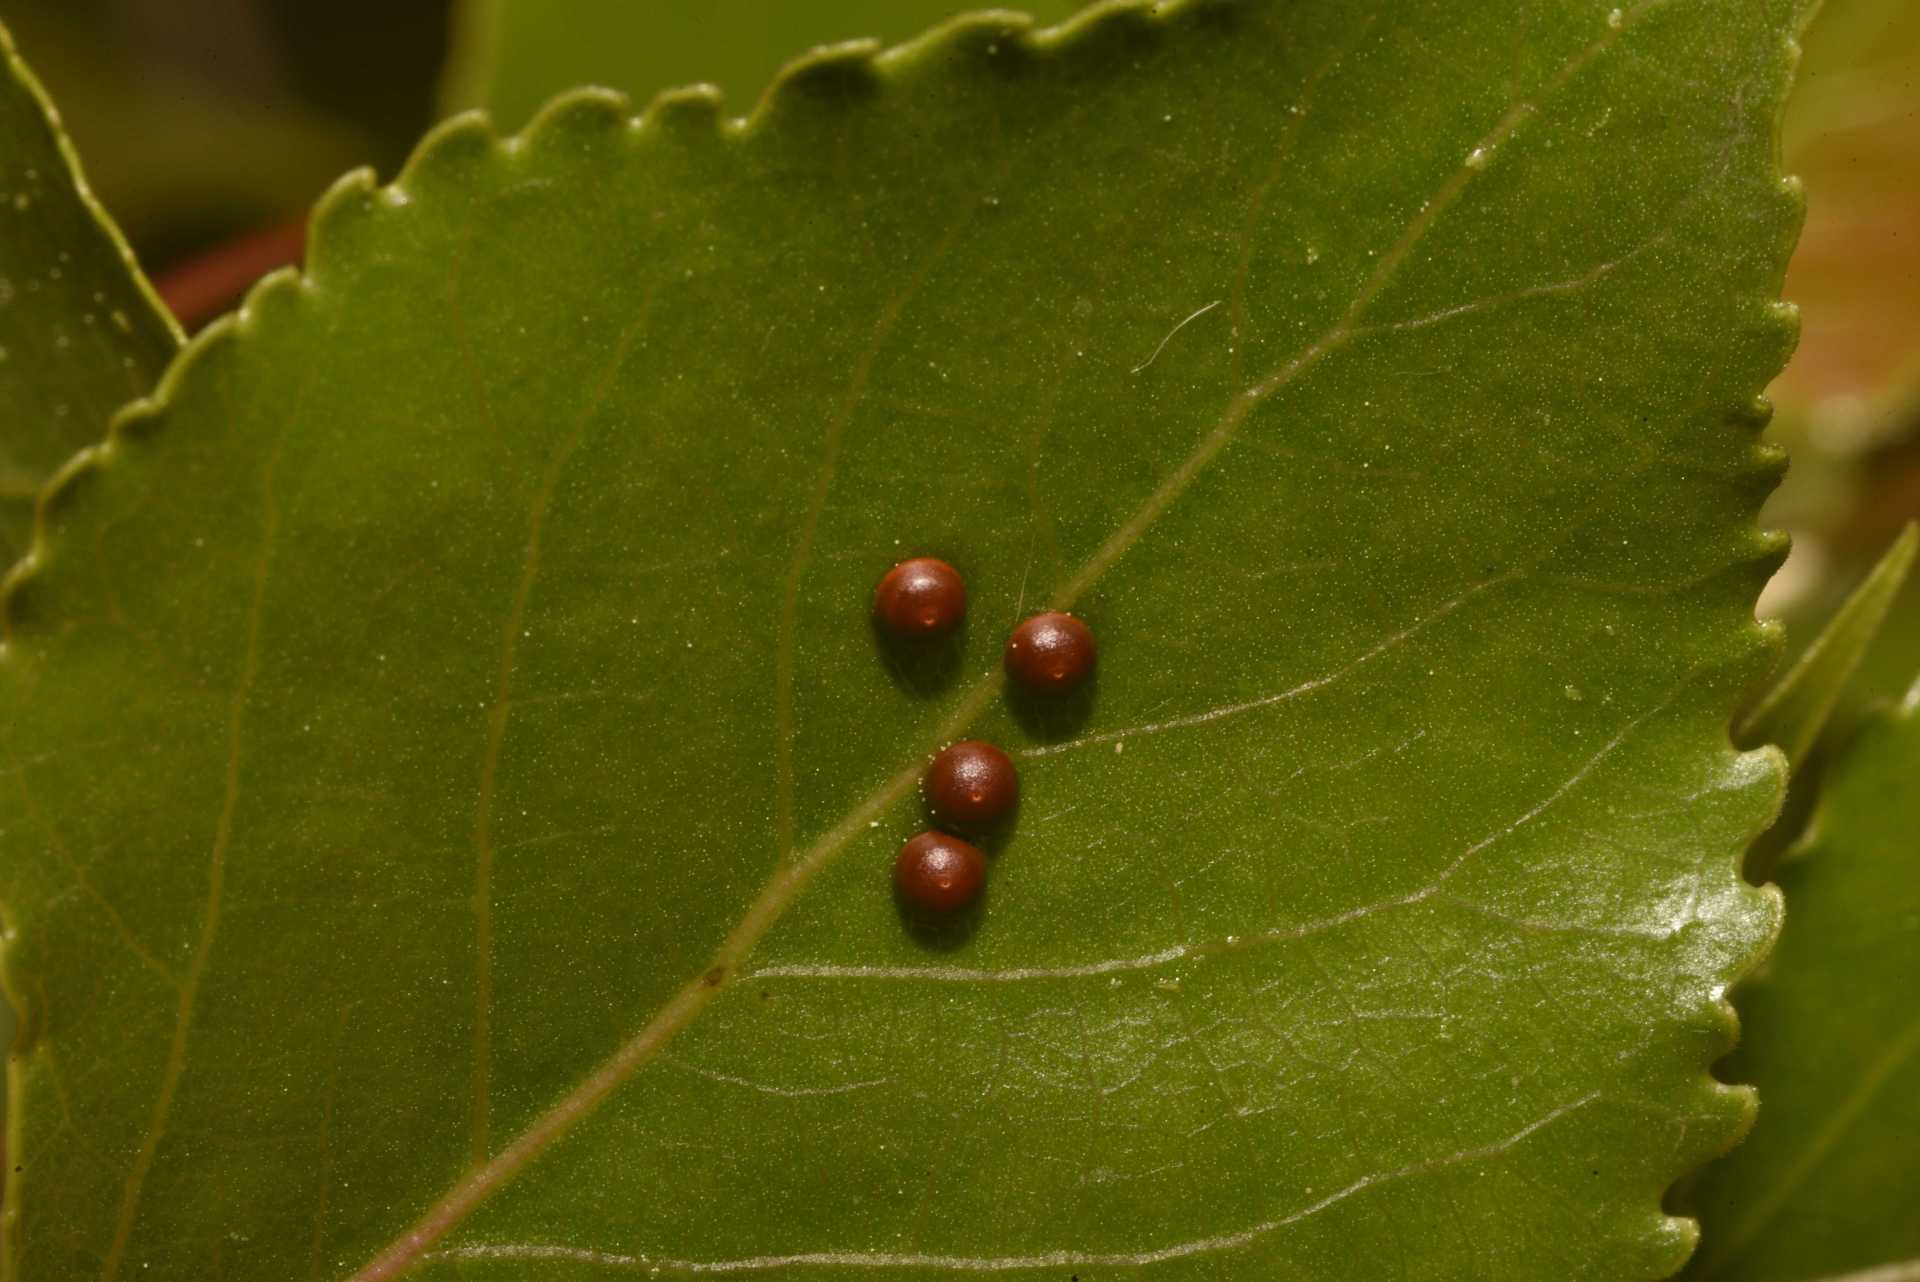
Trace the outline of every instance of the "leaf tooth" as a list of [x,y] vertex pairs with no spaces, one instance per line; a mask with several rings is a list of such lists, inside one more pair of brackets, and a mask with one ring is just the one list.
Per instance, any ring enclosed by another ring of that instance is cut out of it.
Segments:
[[[378,192],[369,182],[363,190],[362,207],[371,211],[378,204],[400,208],[419,198],[431,198],[442,189],[450,193],[466,189],[461,185],[473,182],[479,170],[496,162],[501,154],[518,150],[522,145],[521,138],[502,140],[485,112],[473,111],[453,117],[433,128],[416,147],[390,188]],[[317,241],[334,229],[326,225],[334,193],[330,193],[316,213],[313,239]],[[310,248],[310,268],[319,256]]]
[[989,68],[1008,68],[1030,59],[1037,47],[1035,22],[1029,15],[1001,9],[957,16],[911,40],[886,50],[875,59],[882,69],[891,72],[893,68],[938,58],[953,63],[968,63]]
[[853,104],[873,97],[884,85],[876,57],[883,45],[875,39],[862,39],[818,48],[785,66],[766,90],[748,121],[754,126],[822,112],[837,114]]
[[1801,315],[1799,305],[1789,300],[1777,298],[1768,300],[1765,306],[1765,321],[1768,334],[1778,347],[1778,358],[1782,367],[1798,345],[1801,329]]
[[350,256],[343,243],[358,238],[357,224],[364,222],[373,209],[378,189],[377,177],[372,169],[363,167],[349,172],[337,179],[316,204],[309,218],[309,233],[305,258],[305,278],[311,283],[328,275],[336,256]]
[[650,102],[639,122],[643,127],[673,134],[698,137],[718,133],[721,127],[723,96],[719,88],[710,84],[703,83],[663,91]]
[[[1751,603],[1757,604],[1765,591],[1787,560],[1791,547],[1791,538],[1785,530],[1763,528],[1756,524],[1733,534],[1729,541],[1730,570],[1747,584],[1745,594]],[[1784,647],[1784,631],[1756,614],[1748,620],[1747,631],[1757,640],[1762,651],[1759,670],[1752,675],[1755,681],[1763,681],[1778,663]],[[1770,467],[1752,467],[1744,477],[1734,477],[1735,491],[1751,503],[1763,502],[1777,484],[1778,472]]]
[[1129,60],[1156,51],[1175,27],[1210,28],[1225,32],[1248,21],[1247,8],[1236,0],[1110,0],[1106,3],[1093,5],[1055,26],[1033,32],[1029,41],[1034,48],[1051,53],[1056,50],[1095,60]]
[[586,87],[570,91],[552,99],[539,111],[523,131],[501,145],[509,152],[535,152],[558,145],[571,145],[588,140],[602,140],[620,136],[636,124],[633,102],[624,94],[607,88]]

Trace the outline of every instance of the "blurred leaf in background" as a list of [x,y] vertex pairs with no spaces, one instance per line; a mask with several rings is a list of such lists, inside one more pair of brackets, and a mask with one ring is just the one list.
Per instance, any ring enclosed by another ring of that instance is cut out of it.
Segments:
[[448,0],[395,4],[366,0],[338,0],[326,5],[286,0],[0,0],[0,13],[60,107],[96,191],[150,268],[262,225],[301,215],[336,176],[363,163],[391,174],[433,117],[433,93],[445,44]]
[[176,350],[178,337],[147,282],[141,277],[119,232],[91,197],[59,124],[58,114],[0,26],[0,157],[4,157],[4,189],[0,189],[0,305],[5,324],[0,330],[0,572],[26,552],[37,498],[45,481],[82,449],[99,441],[111,414],[122,404],[147,392]]
[[1912,838],[1920,816],[1920,685],[1899,709],[1878,711],[1836,760],[1811,833],[1778,875],[1789,909],[1784,931],[1765,969],[1739,989],[1742,1043],[1729,1063],[1733,1079],[1757,1083],[1763,1103],[1754,1132],[1738,1149],[1706,1170],[1693,1196],[1704,1225],[1701,1250],[1683,1277],[1689,1282],[1787,1282],[1838,1275],[1889,1282],[1920,1276],[1920,1218],[1913,1209],[1920,1176],[1920,1020],[1915,1019],[1912,980],[1920,971],[1920,846]]

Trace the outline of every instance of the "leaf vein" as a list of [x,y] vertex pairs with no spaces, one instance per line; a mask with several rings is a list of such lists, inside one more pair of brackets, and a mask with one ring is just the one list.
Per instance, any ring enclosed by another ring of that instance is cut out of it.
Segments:
[[113,1236],[100,1273],[101,1282],[113,1282],[124,1259],[139,1210],[148,1175],[166,1131],[185,1065],[191,1023],[218,932],[227,858],[231,845],[241,791],[243,729],[261,661],[260,634],[272,557],[280,516],[273,485],[279,445],[263,467],[261,481],[262,533],[256,557],[239,673],[229,700],[226,730],[228,749],[221,805],[208,862],[208,883],[200,930],[187,971],[178,989],[174,1030],[145,1137],[127,1177]]
[[647,293],[634,320],[624,329],[606,366],[566,439],[550,460],[530,508],[521,568],[501,633],[501,651],[494,694],[488,710],[472,832],[475,871],[471,902],[475,936],[475,1004],[469,1110],[469,1160],[477,1165],[485,1160],[489,1148],[492,987],[492,872],[496,849],[492,835],[494,800],[501,752],[514,703],[512,683],[528,605],[537,577],[546,520],[562,475],[583,441],[635,341],[651,315],[653,293]]
[[613,1268],[638,1268],[696,1275],[760,1272],[797,1267],[836,1268],[917,1269],[986,1273],[1067,1267],[1140,1267],[1241,1249],[1283,1228],[1308,1219],[1369,1189],[1501,1157],[1544,1129],[1602,1098],[1596,1090],[1555,1108],[1512,1133],[1490,1143],[1364,1176],[1297,1210],[1238,1231],[1132,1252],[1103,1252],[1063,1249],[1022,1256],[987,1257],[855,1251],[820,1251],[705,1261],[667,1258],[538,1243],[473,1244],[434,1252],[435,1258],[476,1261],[523,1260],[571,1261]]

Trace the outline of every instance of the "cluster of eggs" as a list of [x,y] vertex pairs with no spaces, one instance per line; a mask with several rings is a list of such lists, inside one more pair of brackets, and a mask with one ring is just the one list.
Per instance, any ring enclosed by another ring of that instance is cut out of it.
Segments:
[[[1019,798],[1019,773],[1005,750],[982,740],[967,740],[947,746],[931,762],[922,780],[926,802],[939,828],[921,832],[904,843],[894,864],[894,883],[901,898],[919,909],[944,915],[966,907],[976,900],[986,884],[987,862],[981,849],[961,835],[979,836],[1008,815]],[[902,639],[928,639],[953,631],[964,618],[968,597],[963,579],[951,565],[932,557],[917,557],[896,565],[880,582],[874,596],[874,615],[882,628]],[[1062,612],[1044,612],[1024,620],[1011,632],[1004,651],[1004,665],[1009,677],[1037,695],[1062,694],[1078,686],[1092,672],[1096,649],[1093,635],[1081,620]]]

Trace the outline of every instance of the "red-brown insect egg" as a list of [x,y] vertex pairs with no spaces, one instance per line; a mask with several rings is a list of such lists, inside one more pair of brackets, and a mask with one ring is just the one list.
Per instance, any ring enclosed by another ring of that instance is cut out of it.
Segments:
[[894,882],[901,896],[915,907],[935,913],[950,913],[966,907],[978,898],[984,886],[987,868],[985,857],[978,848],[958,838],[935,831],[925,831],[903,844],[894,866]]
[[945,633],[957,627],[966,613],[967,595],[963,579],[950,564],[932,557],[918,557],[899,563],[883,577],[876,588],[873,609],[876,617],[888,631],[903,637],[923,637]]
[[1029,688],[1041,692],[1062,692],[1079,685],[1092,671],[1096,655],[1095,640],[1086,625],[1072,615],[1049,611],[1027,619],[1014,630],[1006,645],[1004,660],[1007,672]]
[[923,784],[926,800],[935,817],[944,825],[962,830],[984,828],[1005,815],[1016,803],[1019,793],[1019,774],[1010,757],[998,747],[985,741],[969,740],[953,744],[937,755],[925,773]]

